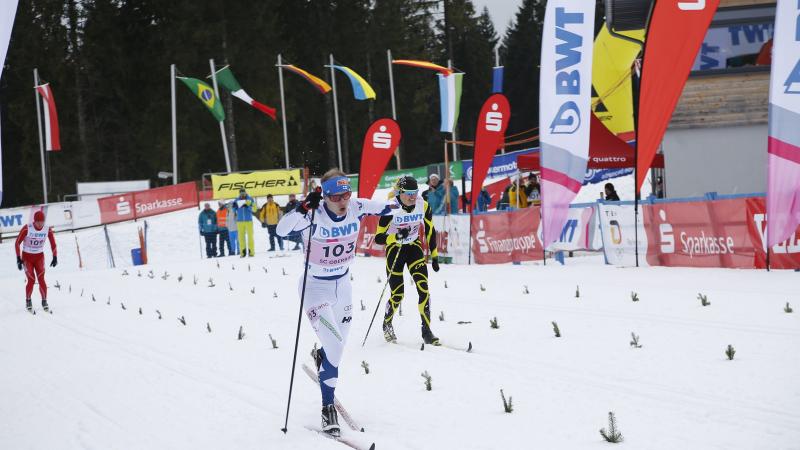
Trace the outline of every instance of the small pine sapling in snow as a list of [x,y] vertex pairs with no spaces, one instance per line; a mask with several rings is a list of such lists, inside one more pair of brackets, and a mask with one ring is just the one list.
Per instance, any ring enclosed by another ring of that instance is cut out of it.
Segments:
[[480,291],[482,292],[486,291],[486,289],[481,283],[480,285]]
[[529,289],[527,285],[524,285],[523,288],[523,294],[529,294]]
[[364,304],[363,299],[360,300],[360,305],[361,311],[367,310],[366,309],[366,308]]
[[352,272],[350,274],[350,281],[353,281],[354,280]]
[[123,302],[121,302],[121,308],[122,310],[126,310],[126,308]]
[[273,298],[278,298],[277,292],[275,290],[273,293]]
[[705,307],[710,305],[710,302],[707,300],[707,296],[701,293],[699,293],[697,298],[701,301],[701,305]]
[[426,371],[422,372],[421,375],[424,379],[425,386],[427,391],[431,391],[432,389],[432,378],[430,374]]
[[71,293],[72,289],[71,287],[71,283],[68,287],[68,293],[72,294]]
[[207,322],[207,329],[208,333],[212,333],[212,329],[210,325],[210,322]]
[[490,328],[495,329],[499,329],[499,326],[497,317],[496,316],[492,319],[490,319]]
[[129,275],[127,271],[128,270],[123,270],[122,274],[120,275],[125,276]]
[[81,289],[80,297],[82,298],[83,297],[84,289]]
[[61,290],[61,284],[60,286],[58,279],[54,285],[55,288],[59,290]]
[[473,349],[473,347],[471,341],[468,343],[468,347],[466,351],[467,353],[471,353]]
[[156,310],[156,312],[158,315],[158,320],[162,320],[162,315],[160,311],[158,310]]
[[502,389],[500,389],[501,397],[503,402],[504,412],[509,413],[513,412],[513,407],[512,398],[510,395],[507,400],[504,395],[504,393]]
[[250,291],[252,293],[250,294],[255,294],[255,287],[252,287]]
[[576,286],[575,298],[579,298],[580,296],[579,286]]
[[231,283],[229,281],[229,290],[232,291],[234,290]]
[[733,346],[729,344],[726,349],[725,353],[728,359],[729,360],[733,360],[736,352]]
[[143,315],[143,312],[141,307],[140,306],[138,310],[139,314],[139,315]]
[[634,302],[638,302],[639,300],[639,298],[638,293],[634,292],[631,292],[631,300]]
[[609,412],[609,422],[608,431],[604,428],[600,428],[600,433],[606,442],[613,443],[619,443],[624,440],[621,432],[617,429],[616,420],[613,412]]
[[365,373],[365,374],[369,374],[369,364],[365,361],[362,360],[361,367],[364,369]]
[[193,277],[193,284],[196,285],[197,285],[198,281],[198,278],[195,274]]
[[96,299],[94,294],[92,294],[91,298],[93,302],[96,302]]
[[252,271],[251,270],[251,267],[249,263],[248,265],[248,272]]
[[167,271],[166,270],[162,276],[162,278],[163,280],[167,280],[169,277],[169,275]]
[[283,276],[287,276],[288,274],[286,273],[285,268],[282,268],[282,274]]
[[232,264],[231,267],[232,271],[235,271],[235,265]]
[[209,278],[209,283],[208,287],[211,288],[215,287],[215,285],[213,281],[213,278]]
[[137,270],[137,277],[142,277],[142,274],[140,270]]
[[552,322],[553,330],[556,338],[562,337],[561,336],[560,330],[557,323],[558,322],[553,321]]
[[445,317],[443,311],[440,311],[439,318],[440,321],[445,321]]
[[642,348],[642,345],[639,344],[639,336],[637,335],[633,332],[631,332],[631,335],[632,339],[630,343],[630,346],[634,348]]
[[243,331],[243,326],[240,325],[239,331],[238,334],[238,340],[243,340],[245,336],[245,334]]
[[107,305],[110,305],[110,295],[107,300]]
[[186,321],[184,316],[182,316],[178,318],[178,321],[182,323],[185,327],[186,325]]
[[382,281],[380,276],[378,276],[377,278],[377,282],[379,285]]
[[179,274],[178,278],[177,276],[177,281],[180,282],[181,282],[183,278],[182,274]]
[[447,281],[445,279],[444,281],[444,288],[447,289],[448,287]]
[[273,350],[274,349],[278,349],[277,341],[270,334],[268,335],[272,345]]
[[267,267],[263,266],[262,267],[263,271],[264,269],[265,274],[268,274],[268,271]]
[[153,279],[154,279],[155,276],[153,271],[151,269],[148,273],[148,278]]
[[219,261],[216,261],[216,266],[219,270],[220,269],[220,265]]
[[792,313],[793,311],[793,310],[790,305],[789,302],[787,302],[785,308],[784,306],[784,311],[787,313]]

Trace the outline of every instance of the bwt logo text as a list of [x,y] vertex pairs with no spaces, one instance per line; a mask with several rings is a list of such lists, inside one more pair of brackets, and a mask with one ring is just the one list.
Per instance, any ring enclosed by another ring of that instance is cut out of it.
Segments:
[[[555,10],[556,34],[556,39],[558,43],[555,48],[556,57],[561,57],[556,60],[555,92],[557,96],[577,96],[581,94],[581,74],[578,69],[568,70],[580,64],[582,59],[581,47],[583,43],[583,37],[566,29],[567,25],[580,25],[584,23],[584,13],[570,13],[560,7]],[[561,105],[550,126],[551,134],[572,134],[581,127],[581,116],[579,106],[573,101],[565,101]]]

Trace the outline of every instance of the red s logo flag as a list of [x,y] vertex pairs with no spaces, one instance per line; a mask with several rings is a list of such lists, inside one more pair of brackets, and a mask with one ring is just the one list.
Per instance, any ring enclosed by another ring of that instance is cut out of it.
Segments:
[[370,126],[365,134],[360,167],[358,193],[360,198],[371,198],[378,183],[389,161],[400,143],[401,133],[399,125],[393,120],[389,118],[383,118],[377,120]]
[[472,174],[472,192],[471,201],[474,209],[479,193],[495,152],[504,145],[505,132],[510,118],[510,106],[506,97],[500,93],[492,95],[488,98],[481,109],[477,126]]

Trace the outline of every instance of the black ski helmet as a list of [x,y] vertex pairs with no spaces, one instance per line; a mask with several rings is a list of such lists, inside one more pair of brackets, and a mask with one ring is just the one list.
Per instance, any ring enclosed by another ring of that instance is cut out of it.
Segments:
[[402,193],[405,191],[414,191],[418,190],[418,184],[415,178],[411,176],[404,176],[399,179],[397,183],[398,193]]

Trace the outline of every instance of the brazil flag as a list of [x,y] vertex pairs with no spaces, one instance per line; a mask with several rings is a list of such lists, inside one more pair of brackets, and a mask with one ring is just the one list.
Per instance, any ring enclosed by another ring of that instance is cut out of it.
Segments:
[[221,105],[211,86],[195,78],[181,77],[176,77],[180,80],[192,91],[209,110],[216,119],[220,122],[224,120],[225,115]]

